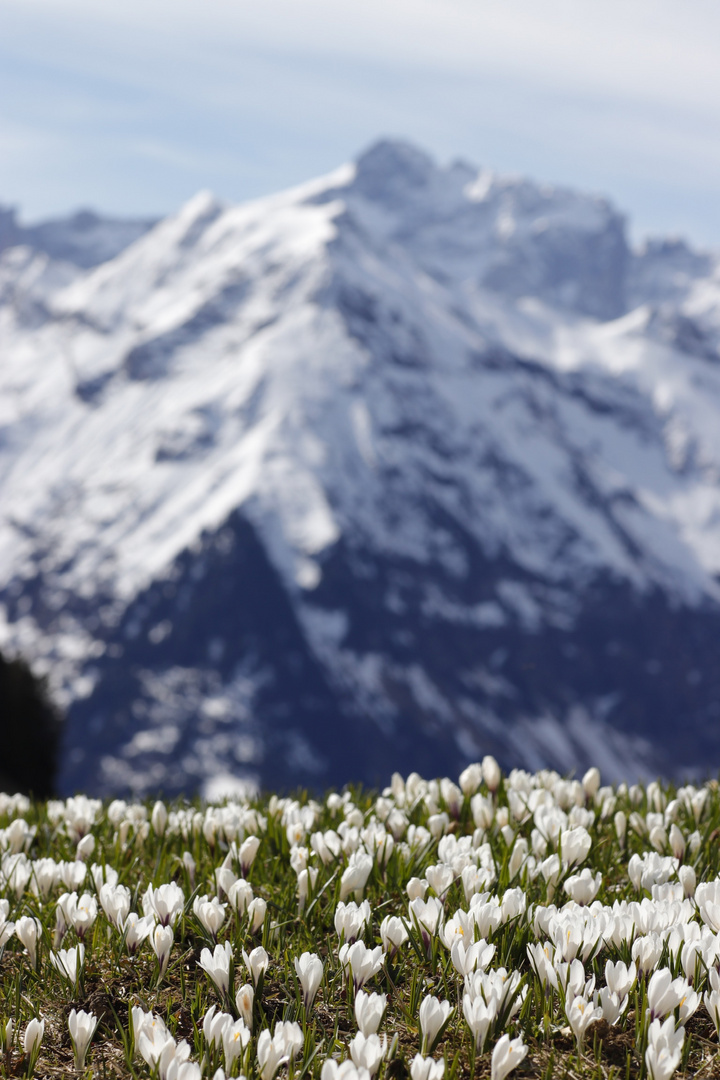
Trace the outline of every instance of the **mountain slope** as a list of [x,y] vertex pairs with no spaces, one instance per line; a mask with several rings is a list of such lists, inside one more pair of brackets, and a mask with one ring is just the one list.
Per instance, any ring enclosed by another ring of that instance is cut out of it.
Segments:
[[282,784],[384,779],[395,766],[438,773],[489,749],[507,761],[570,768],[600,757],[608,774],[702,769],[718,757],[718,693],[714,642],[720,626],[720,277],[717,258],[669,241],[630,251],[622,217],[604,200],[500,177],[459,163],[443,170],[413,146],[383,142],[332,175],[281,195],[231,208],[204,193],[93,270],[82,269],[27,247],[10,247],[0,258],[0,596],[4,647],[22,649],[50,678],[68,716],[62,774],[64,788],[181,790],[249,775]]

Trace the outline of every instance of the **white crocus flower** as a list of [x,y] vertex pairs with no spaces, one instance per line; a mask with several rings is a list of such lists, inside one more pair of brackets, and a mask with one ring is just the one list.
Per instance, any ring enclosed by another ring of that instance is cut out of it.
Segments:
[[82,973],[85,956],[85,948],[82,943],[73,948],[60,950],[56,953],[51,951],[49,957],[52,965],[62,977],[70,983],[76,992]]
[[449,1001],[442,1001],[431,995],[427,995],[422,1001],[419,1011],[419,1022],[422,1035],[422,1053],[427,1054],[431,1053],[450,1017],[454,1010]]
[[137,1040],[137,1045],[140,1055],[151,1068],[162,1065],[165,1070],[169,1062],[175,1055],[177,1048],[177,1044],[160,1018],[154,1017],[151,1021],[144,1023],[139,1032]]
[[232,886],[236,881],[241,880],[230,867],[223,865],[215,869],[215,878],[217,893],[220,900],[224,897],[228,897],[229,892]]
[[351,893],[355,893],[356,899],[360,899],[373,867],[373,859],[367,852],[357,851],[351,855],[347,867],[341,876],[340,893],[340,900],[345,900]]
[[590,1024],[602,1018],[603,1014],[601,1007],[595,1007],[583,996],[577,996],[571,999],[566,1007],[566,1017],[576,1039],[579,1054],[581,1054],[585,1035]]
[[579,874],[569,876],[565,881],[563,887],[567,895],[576,903],[581,906],[586,906],[594,900],[602,883],[602,874],[598,871],[594,876],[586,866]]
[[574,828],[563,830],[560,835],[560,851],[563,862],[569,866],[577,865],[586,859],[592,846],[592,838],[586,829],[581,825]]
[[210,898],[204,897],[196,897],[193,903],[193,911],[196,917],[208,934],[216,941],[218,932],[225,920],[226,912],[225,905],[221,904],[217,897]]
[[4,1024],[0,1024],[0,1050],[5,1053],[9,1052],[12,1046],[15,1025],[14,1021],[11,1017]]
[[93,863],[90,869],[95,889],[99,893],[101,888],[104,884],[117,885],[119,880],[119,876],[118,871],[109,865],[104,865]]
[[715,933],[720,932],[720,879],[707,882],[703,882],[695,888],[695,899],[701,916],[706,925]]
[[85,861],[92,856],[95,849],[96,843],[95,838],[92,834],[88,834],[79,841],[76,848],[76,861]]
[[474,1038],[477,1051],[482,1053],[489,1033],[497,1017],[498,1007],[497,1000],[493,997],[486,1003],[482,996],[474,997],[466,993],[463,998],[463,1015]]
[[98,909],[97,902],[94,897],[87,893],[83,894],[78,898],[74,892],[67,903],[66,914],[79,939],[82,941],[97,919]]
[[417,899],[424,900],[428,889],[429,883],[426,879],[420,879],[416,877],[412,877],[406,884],[406,892],[410,901]]
[[441,863],[436,865],[430,866],[426,869],[425,873],[428,884],[433,890],[438,898],[442,898],[451,886],[456,878],[452,867]]
[[254,989],[252,985],[246,983],[237,990],[235,998],[236,1006],[238,1013],[245,1023],[248,1029],[252,1032],[253,1028],[253,1019]]
[[352,977],[355,993],[380,970],[383,960],[382,948],[378,946],[373,949],[368,949],[363,942],[358,941],[351,945],[344,944],[339,951],[339,960],[345,971],[346,977]]
[[598,998],[599,1007],[601,1008],[603,1018],[608,1024],[612,1025],[616,1024],[624,1012],[629,1000],[628,995],[621,999],[618,994],[614,993],[606,986],[599,991]]
[[460,941],[468,945],[474,941],[474,935],[475,925],[473,917],[468,913],[459,909],[452,918],[448,919],[440,931],[440,940],[450,951],[456,942]]
[[396,916],[385,916],[380,927],[380,934],[383,947],[388,954],[392,960],[399,949],[408,939],[408,932],[403,920]]
[[605,980],[608,988],[621,999],[628,995],[636,982],[637,972],[635,963],[631,963],[629,967],[622,961],[617,962],[607,961],[605,968]]
[[254,986],[257,988],[260,980],[269,966],[269,957],[267,952],[262,946],[258,946],[248,954],[244,949],[242,955],[247,969],[253,981]]
[[233,911],[237,913],[238,916],[242,916],[248,909],[253,900],[253,891],[250,883],[243,879],[239,878],[230,884],[227,891],[228,902]]
[[149,885],[143,896],[142,902],[144,915],[151,915],[163,926],[170,925],[174,926],[184,910],[184,894],[178,883],[170,882],[155,888]]
[[130,910],[131,900],[130,890],[125,886],[109,883],[105,883],[100,886],[98,895],[103,910],[109,922],[121,932]]
[[511,1040],[508,1034],[503,1034],[494,1047],[491,1060],[491,1080],[504,1080],[509,1074],[527,1055],[528,1048],[523,1042],[520,1036]]
[[15,934],[27,951],[30,962],[33,968],[37,969],[38,958],[37,955],[37,945],[42,933],[42,927],[38,919],[24,915],[15,922]]
[[72,1009],[68,1018],[68,1026],[74,1049],[75,1067],[80,1073],[84,1068],[87,1051],[98,1024],[98,1018],[93,1014],[82,1010],[78,1011]]
[[385,1036],[381,1038],[376,1034],[365,1036],[362,1032],[358,1032],[348,1046],[352,1060],[358,1069],[366,1069],[371,1077],[375,1075],[387,1052],[387,1040]]
[[662,953],[664,943],[662,938],[657,933],[653,932],[639,937],[632,944],[631,953],[633,961],[637,963],[637,969],[640,974],[647,974],[655,969]]
[[680,1008],[680,1020],[683,1024],[696,1010],[700,1001],[699,996],[684,979],[678,978],[673,980],[671,972],[667,969],[661,969],[653,974],[648,983],[648,1010],[652,1019],[663,1018],[676,1009]]
[[385,1011],[387,998],[385,994],[372,993],[368,994],[360,989],[355,996],[354,1008],[356,1020],[359,1030],[366,1036],[377,1033]]
[[247,907],[247,911],[249,922],[250,932],[256,934],[262,927],[265,920],[267,909],[267,903],[262,897],[256,897],[250,901]]
[[445,1069],[445,1063],[442,1059],[437,1061],[430,1057],[424,1057],[418,1053],[412,1060],[410,1068],[411,1080],[443,1080]]
[[130,912],[125,919],[123,925],[123,934],[128,951],[131,956],[135,954],[138,948],[152,933],[156,925],[154,919],[150,916],[139,917],[136,912]]
[[160,978],[164,975],[168,966],[171,952],[174,942],[174,933],[171,925],[164,926],[158,923],[155,927],[150,937],[151,946],[156,955],[158,961]]
[[369,903],[366,899],[360,904],[353,902],[345,903],[340,901],[336,908],[334,918],[334,925],[341,943],[351,944],[363,935],[371,920],[371,909]]
[[32,890],[34,894],[45,901],[56,884],[58,879],[58,866],[54,859],[50,858],[41,858],[33,861],[33,867],[31,885]]
[[213,1005],[206,1013],[203,1019],[202,1024],[203,1035],[208,1045],[216,1049],[222,1046],[223,1033],[225,1029],[233,1024],[233,1019],[231,1015],[217,1010],[217,1006]]
[[231,945],[227,940],[224,944],[217,944],[213,953],[208,947],[203,948],[198,965],[206,972],[213,982],[221,995],[227,997],[231,980],[231,974],[233,967],[233,955]]
[[677,871],[678,878],[683,887],[685,897],[692,897],[695,895],[697,879],[695,869],[691,866],[686,864],[679,867]]
[[367,1069],[357,1067],[351,1059],[347,1059],[341,1063],[331,1058],[324,1061],[321,1073],[321,1080],[370,1080],[370,1075]]
[[157,836],[161,837],[164,835],[168,820],[168,813],[167,808],[162,801],[155,801],[151,815],[151,823],[153,830]]
[[279,1068],[289,1060],[293,1060],[302,1047],[304,1041],[301,1029],[297,1023],[291,1022],[278,1022],[275,1026],[273,1035],[265,1028],[258,1037],[256,1052],[260,1070],[261,1080],[272,1080]]
[[558,985],[561,987],[567,1001],[578,996],[583,996],[586,983],[586,975],[583,963],[577,958],[570,963],[564,962],[558,962],[556,954],[555,963],[555,969]]
[[44,1019],[32,1018],[28,1023],[23,1034],[22,1044],[24,1053],[32,1060],[38,1053],[44,1034],[44,1030],[45,1024]]
[[195,885],[196,864],[192,854],[188,851],[183,851],[182,864],[188,876],[191,889],[194,889]]
[[409,918],[410,924],[419,930],[425,947],[429,948],[432,939],[436,934],[442,923],[443,909],[441,901],[435,897],[429,897],[426,902],[418,898],[409,902]]
[[488,789],[493,793],[498,789],[502,775],[497,760],[491,755],[485,755],[482,761],[481,766],[483,778]]
[[456,970],[463,978],[478,969],[485,969],[491,961],[496,951],[496,946],[482,939],[467,946],[463,940],[456,940],[453,944],[451,950],[451,959]]
[[224,1026],[221,1034],[224,1054],[225,1067],[228,1072],[232,1071],[234,1063],[241,1054],[250,1041],[251,1033],[244,1023],[242,1019],[238,1020]]
[[240,866],[242,877],[245,878],[253,863],[256,857],[261,841],[257,836],[248,836],[242,843],[238,851],[238,859]]
[[323,977],[323,964],[321,960],[315,953],[303,952],[300,957],[294,959],[294,967],[302,989],[304,1006],[307,1014],[311,1008]]
[[199,1064],[187,1060],[176,1051],[170,1060],[164,1063],[161,1060],[161,1067],[159,1071],[160,1080],[202,1080],[202,1070]]
[[703,1001],[708,1014],[716,1029],[716,1033],[720,1036],[720,976],[716,968],[711,968],[709,973],[710,983],[710,989],[704,994]]
[[58,870],[59,875],[66,889],[70,892],[76,891],[84,882],[87,872],[87,867],[85,862],[81,860],[60,862]]
[[663,1024],[658,1018],[652,1021],[648,1029],[648,1046],[646,1051],[645,1060],[649,1075],[652,1080],[669,1080],[680,1064],[685,1033],[685,1029],[681,1025],[676,1031],[674,1017],[669,1015]]

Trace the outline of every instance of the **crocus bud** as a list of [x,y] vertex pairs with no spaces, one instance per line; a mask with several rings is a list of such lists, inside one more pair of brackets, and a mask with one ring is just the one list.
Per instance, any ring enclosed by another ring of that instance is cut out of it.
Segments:
[[189,851],[184,851],[182,858],[182,862],[186,872],[187,872],[189,881],[192,888],[195,886],[195,878],[196,864],[193,857]]
[[158,924],[150,936],[150,942],[158,960],[160,976],[164,975],[168,965],[174,941],[174,933],[171,925],[163,926]]
[[76,860],[81,861],[85,861],[92,856],[95,848],[95,838],[90,832],[79,841],[76,850]]
[[683,834],[677,825],[673,823],[670,829],[669,839],[672,852],[675,857],[681,862],[685,852],[685,840]]
[[304,1005],[307,1013],[311,1008],[323,977],[323,964],[319,957],[315,954],[304,952],[300,957],[294,959],[295,970],[302,989]]
[[255,859],[260,843],[260,839],[255,836],[249,836],[243,841],[238,852],[238,856],[240,863],[242,876],[247,878],[247,874]]
[[7,1052],[12,1045],[14,1030],[14,1022],[11,1017],[4,1025],[0,1025],[0,1049],[1,1049]]
[[500,832],[507,846],[509,847],[513,841],[515,834],[511,825],[507,822],[500,828]]
[[267,903],[262,897],[256,897],[248,904],[247,911],[251,933],[257,933],[264,924],[267,908]]
[[431,995],[427,995],[421,1003],[419,1011],[419,1024],[422,1035],[422,1052],[426,1054],[431,1052],[454,1009],[449,1001],[442,1001]]
[[265,949],[261,946],[254,949],[249,954],[243,949],[243,956],[246,966],[256,988],[260,978],[266,972],[269,962],[269,958]]
[[237,1010],[240,1016],[249,1030],[252,1031],[253,1021],[254,987],[248,983],[246,983],[238,989],[235,999]]
[[483,777],[482,769],[482,765],[478,763],[473,763],[464,769],[459,778],[459,785],[464,795],[467,796],[473,795],[479,787]]
[[620,844],[623,845],[625,840],[627,825],[627,816],[622,810],[615,812],[614,819],[614,824],[617,837]]
[[587,800],[592,800],[599,790],[601,781],[601,775],[598,767],[590,767],[583,777],[582,784],[585,794]]
[[163,836],[167,825],[168,817],[168,812],[166,806],[162,801],[155,801],[151,815],[151,823],[153,830],[158,837]]
[[428,886],[428,881],[424,879],[418,879],[416,876],[407,881],[406,890],[408,896],[411,901],[417,898],[424,900]]
[[501,772],[498,764],[495,758],[490,755],[486,755],[483,759],[481,767],[484,781],[491,792],[495,792],[499,787],[501,776]]
[[696,888],[696,873],[693,867],[688,865],[681,865],[678,870],[678,878],[682,884],[685,896],[690,897],[694,896]]
[[38,1052],[44,1034],[44,1019],[33,1018],[29,1022],[24,1033],[22,1042],[24,1053],[30,1058]]

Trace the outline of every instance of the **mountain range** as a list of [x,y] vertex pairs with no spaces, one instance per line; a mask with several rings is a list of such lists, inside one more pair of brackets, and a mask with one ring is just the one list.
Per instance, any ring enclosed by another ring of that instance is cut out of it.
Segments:
[[202,192],[168,219],[122,222],[87,213],[29,228],[0,210],[0,649],[27,657],[66,714],[59,788],[105,794],[200,791],[212,796],[248,782],[287,787],[386,781],[394,769],[438,776],[490,752],[507,766],[575,770],[597,763],[608,780],[644,775],[699,776],[720,765],[720,255],[671,238],[630,245],[624,217],[606,199],[499,174],[461,162],[442,167],[414,145],[384,140],[332,174],[277,195],[233,206]]

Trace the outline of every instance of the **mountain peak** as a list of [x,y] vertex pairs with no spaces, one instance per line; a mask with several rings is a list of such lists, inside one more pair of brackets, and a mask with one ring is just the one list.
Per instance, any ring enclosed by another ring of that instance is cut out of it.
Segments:
[[390,197],[424,188],[439,170],[432,157],[409,142],[393,139],[383,139],[374,143],[358,157],[356,165],[355,189],[369,199],[383,201]]
[[[491,752],[534,769],[551,761],[567,771],[606,752],[608,772],[692,766],[719,746],[720,679],[712,650],[720,632],[720,292],[715,263],[671,244],[631,256],[631,292],[625,286],[627,250],[621,215],[594,197],[434,161],[409,143],[384,139],[343,170],[301,188],[230,210],[205,191],[101,268],[87,271],[48,255],[16,271],[30,244],[0,254],[0,324],[7,363],[0,364],[0,640],[27,653],[68,710],[62,784],[104,791],[200,788],[220,772],[292,785],[379,778],[394,768],[449,771],[471,756]],[[35,238],[64,252],[112,234],[107,222],[84,218]],[[629,295],[654,309],[622,320]],[[656,729],[678,741],[662,760]]]

